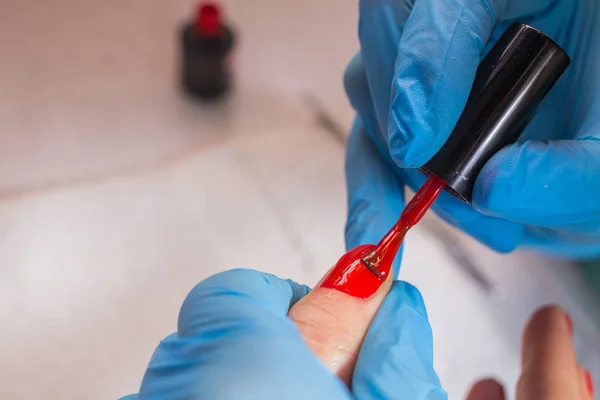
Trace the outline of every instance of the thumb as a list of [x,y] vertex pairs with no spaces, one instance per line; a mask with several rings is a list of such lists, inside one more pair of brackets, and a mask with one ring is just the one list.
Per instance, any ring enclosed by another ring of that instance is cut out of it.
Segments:
[[[359,262],[361,255],[374,247],[364,243],[377,243],[398,217],[403,205],[403,186],[394,177],[385,161],[379,154],[375,145],[366,132],[361,118],[357,118],[349,138],[346,160],[346,175],[348,191],[348,218],[346,226],[346,243],[348,248],[355,248],[341,259],[316,288],[292,307],[288,314],[297,325],[305,341],[317,356],[344,381],[349,384],[361,344],[371,322],[391,285],[392,273],[385,281],[381,281]],[[359,290],[370,289],[369,293],[349,293],[341,287],[353,282],[358,284]],[[338,286],[337,290],[328,285],[333,279]],[[400,257],[396,257],[395,271],[397,271]]]
[[[290,309],[288,315],[296,324],[305,342],[323,363],[345,383],[350,385],[354,369],[363,340],[375,315],[391,286],[393,275],[389,274],[386,280],[382,282],[358,260],[372,249],[373,245],[363,245],[344,255],[337,264],[313,290]],[[352,284],[357,285],[353,289]]]

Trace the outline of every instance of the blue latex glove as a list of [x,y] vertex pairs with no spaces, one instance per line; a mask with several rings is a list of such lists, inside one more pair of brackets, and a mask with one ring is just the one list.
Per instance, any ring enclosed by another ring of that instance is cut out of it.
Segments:
[[[503,149],[488,162],[479,176],[474,189],[473,208],[444,192],[433,209],[445,219],[497,251],[508,252],[522,244],[566,257],[583,258],[600,256],[600,1],[591,0],[361,0],[359,34],[362,49],[347,69],[345,80],[346,90],[368,137],[378,149],[378,155],[393,171],[397,184],[381,188],[380,193],[365,186],[380,185],[378,181],[364,180],[354,167],[348,167],[349,191],[362,191],[402,206],[404,198],[396,193],[404,183],[417,190],[425,179],[415,168],[423,165],[440,149],[452,130],[465,105],[479,61],[512,21],[518,21],[533,25],[559,43],[572,58],[572,65],[551,92],[519,143]],[[348,224],[369,230],[371,215],[360,207],[351,205]],[[349,155],[360,153],[354,149]]]
[[379,399],[434,400],[447,398],[433,369],[432,335],[423,301],[417,289],[405,282],[395,282],[372,324],[359,355],[352,381],[352,392],[336,377],[325,368],[304,343],[295,324],[287,317],[288,309],[310,290],[306,287],[271,275],[249,270],[233,270],[216,275],[198,284],[187,297],[180,312],[177,332],[161,342],[151,359],[138,395],[127,396],[127,400],[262,399],[316,400],[357,399]]

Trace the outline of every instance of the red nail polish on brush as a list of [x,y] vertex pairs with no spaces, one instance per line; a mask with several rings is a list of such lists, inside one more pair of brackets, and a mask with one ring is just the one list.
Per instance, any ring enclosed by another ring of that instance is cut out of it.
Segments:
[[371,297],[385,281],[391,272],[393,262],[408,230],[422,218],[444,187],[444,183],[432,175],[405,208],[396,224],[381,240],[377,245],[363,245],[351,250],[341,257],[334,268],[321,283],[321,287],[334,289],[345,293],[357,298],[364,299]]
[[392,264],[407,231],[421,219],[444,187],[464,202],[471,203],[475,183],[480,172],[491,157],[507,145],[514,143],[531,120],[543,99],[571,62],[569,57],[557,44],[534,28],[523,24],[512,23],[479,65],[468,101],[454,129],[440,151],[422,168],[430,177],[406,207],[397,223],[376,246],[360,246],[343,256],[322,283],[321,287],[334,289],[362,299],[372,296],[390,274]]

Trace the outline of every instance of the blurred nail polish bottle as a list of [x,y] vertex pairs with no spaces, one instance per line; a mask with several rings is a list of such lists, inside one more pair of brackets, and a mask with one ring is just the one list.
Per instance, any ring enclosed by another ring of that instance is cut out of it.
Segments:
[[195,19],[184,26],[181,35],[181,83],[185,92],[195,97],[205,99],[216,99],[227,93],[231,85],[231,64],[230,60],[235,41],[234,31],[223,22],[221,10],[216,3],[202,3],[198,6]]

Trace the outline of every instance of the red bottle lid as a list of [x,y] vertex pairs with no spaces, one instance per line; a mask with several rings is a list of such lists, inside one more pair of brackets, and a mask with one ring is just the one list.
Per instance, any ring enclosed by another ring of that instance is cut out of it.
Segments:
[[220,35],[222,30],[222,26],[221,11],[219,7],[216,3],[201,3],[197,9],[195,24],[195,28],[198,34],[207,37],[212,37]]

